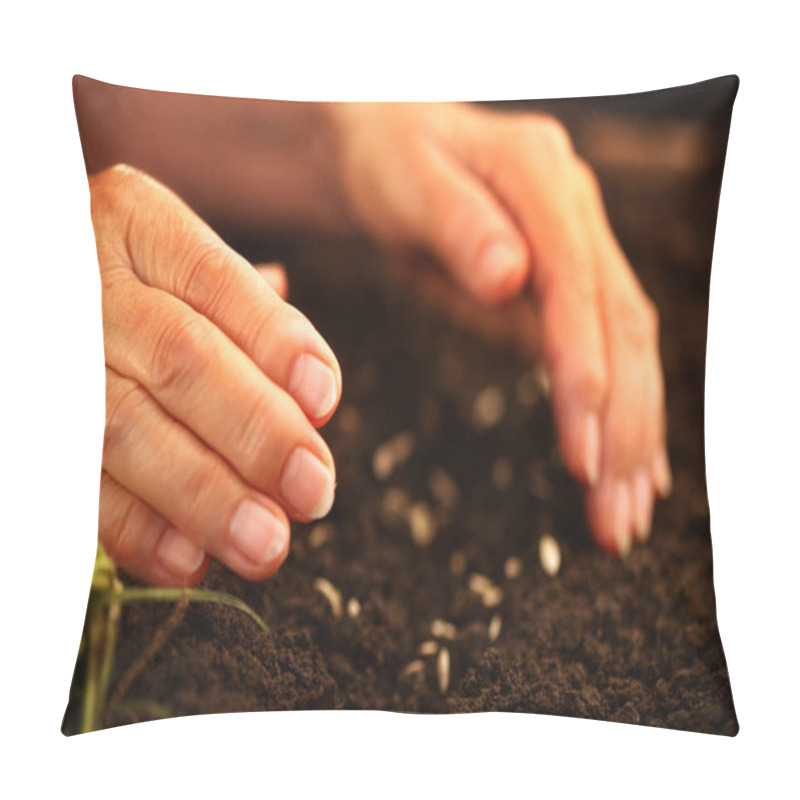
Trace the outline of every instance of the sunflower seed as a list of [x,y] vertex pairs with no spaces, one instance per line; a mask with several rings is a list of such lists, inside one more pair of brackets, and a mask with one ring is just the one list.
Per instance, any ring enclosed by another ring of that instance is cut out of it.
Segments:
[[490,642],[495,642],[498,638],[500,634],[502,626],[502,617],[498,614],[494,614],[491,619],[488,628],[488,637]]
[[321,547],[333,538],[334,534],[334,530],[333,525],[326,523],[321,523],[313,528],[309,535],[309,544],[312,548],[317,549]]
[[549,534],[544,534],[541,538],[539,544],[539,555],[541,564],[543,569],[548,576],[553,577],[559,572],[561,562],[561,554],[559,545],[555,538]]
[[547,367],[541,362],[537,367],[535,373],[537,383],[541,391],[546,397],[550,397],[552,386],[551,378]]
[[421,660],[413,660],[404,667],[401,673],[401,678],[407,678],[425,672],[425,663]]
[[473,573],[469,579],[469,587],[472,592],[479,594],[485,607],[490,608],[496,607],[502,602],[503,594],[501,589],[497,586],[487,577],[478,573]]
[[501,604],[503,597],[502,589],[494,585],[492,588],[488,589],[482,593],[482,599],[483,603],[486,608],[494,608]]
[[450,656],[449,651],[445,646],[439,652],[436,665],[437,673],[437,678],[439,689],[442,694],[446,693],[449,685],[450,677]]
[[347,608],[347,613],[350,618],[355,618],[359,616],[361,612],[361,605],[358,599],[352,596],[348,601]]
[[354,406],[348,405],[339,410],[336,416],[337,423],[341,432],[347,435],[353,435],[358,431],[361,425],[360,414]]
[[506,559],[504,566],[504,571],[505,577],[509,580],[515,580],[521,576],[523,567],[522,562],[517,556],[511,556]]
[[404,519],[410,504],[408,496],[403,489],[397,487],[393,487],[386,490],[382,498],[381,505],[381,510],[384,517],[387,521],[397,523]]
[[447,639],[452,641],[456,638],[457,630],[455,626],[451,623],[441,619],[434,619],[431,624],[431,633],[434,637],[439,638]]
[[343,603],[341,593],[331,582],[324,578],[317,578],[314,582],[313,586],[318,591],[327,599],[335,618],[341,618],[342,614],[342,607]]
[[531,470],[529,487],[531,492],[535,497],[544,502],[548,502],[552,498],[553,492],[553,488],[551,483],[545,475],[543,465],[537,462],[532,465]]
[[472,408],[472,419],[474,427],[480,430],[486,430],[498,424],[505,414],[506,408],[505,396],[498,386],[487,386],[475,398]]
[[374,475],[380,480],[385,480],[393,473],[396,468],[406,462],[413,453],[415,446],[415,438],[413,433],[405,431],[378,446],[374,452],[372,464]]
[[417,546],[426,547],[431,544],[435,537],[436,533],[436,527],[435,522],[426,504],[422,503],[416,503],[409,509],[408,516],[409,525],[411,530],[412,539]]
[[421,644],[418,650],[419,655],[423,656],[427,656],[434,655],[438,651],[439,647],[438,641],[431,640],[427,640]]
[[453,508],[457,503],[460,492],[458,486],[452,478],[444,469],[437,467],[430,472],[428,480],[428,487],[432,495],[440,505],[446,508]]

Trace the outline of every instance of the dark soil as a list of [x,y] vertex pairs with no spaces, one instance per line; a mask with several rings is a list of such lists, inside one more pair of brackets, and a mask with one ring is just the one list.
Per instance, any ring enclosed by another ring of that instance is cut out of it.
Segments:
[[[448,323],[382,267],[385,256],[367,243],[302,239],[277,242],[238,238],[233,244],[254,260],[283,259],[289,274],[293,301],[311,318],[336,351],[345,377],[341,409],[324,431],[339,470],[336,503],[326,523],[329,541],[312,547],[311,526],[294,526],[291,553],[276,577],[262,584],[249,584],[215,563],[203,584],[242,597],[273,629],[268,636],[235,609],[191,604],[182,622],[133,682],[122,705],[109,710],[108,725],[153,717],[155,703],[168,715],[279,709],[379,709],[418,712],[518,711],[592,718],[730,735],[739,730],[716,621],[704,458],[703,402],[708,283],[720,167],[719,158],[702,169],[671,176],[598,169],[618,237],[661,313],[663,362],[667,381],[670,453],[674,471],[673,497],[657,507],[652,539],[621,561],[603,554],[591,541],[583,517],[582,495],[559,463],[548,401],[540,390],[532,406],[531,364]],[[113,684],[154,637],[171,607],[125,606]],[[428,547],[414,544],[407,522],[386,508],[386,492],[401,487],[412,503],[424,502],[437,520],[436,536]],[[416,435],[415,453],[386,480],[377,480],[371,463],[376,446],[405,430]],[[481,432],[472,425],[472,402],[479,391],[490,384],[502,389],[507,412],[496,426]],[[563,566],[555,578],[544,573],[539,560],[539,538],[548,531],[560,542]],[[334,618],[330,603],[313,585],[322,576],[340,590],[345,605],[356,597],[361,613]],[[432,640],[448,648],[451,664],[448,690],[439,691],[435,655],[418,655],[420,644]],[[428,480],[433,470],[442,468],[458,486],[457,502],[448,510],[432,493]],[[471,573],[484,574],[503,590],[500,605],[488,609],[468,586]],[[456,627],[452,641],[431,635],[431,623],[440,618]],[[503,565],[511,555],[521,560],[521,575],[507,579]],[[487,629],[495,613],[502,619],[499,637],[491,643]],[[500,489],[491,475],[510,466],[511,482]],[[419,670],[403,673],[415,659]]]

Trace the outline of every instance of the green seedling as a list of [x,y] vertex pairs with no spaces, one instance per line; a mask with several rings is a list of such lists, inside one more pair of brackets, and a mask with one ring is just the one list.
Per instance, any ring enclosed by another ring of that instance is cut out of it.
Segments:
[[101,727],[108,709],[108,695],[122,606],[127,603],[152,602],[186,603],[191,602],[214,603],[231,606],[243,612],[266,633],[271,632],[263,620],[244,602],[232,595],[216,591],[192,588],[141,587],[126,587],[119,579],[115,565],[98,542],[96,560],[92,578],[85,630],[80,648],[86,655],[85,681],[81,711],[81,732],[89,732]]

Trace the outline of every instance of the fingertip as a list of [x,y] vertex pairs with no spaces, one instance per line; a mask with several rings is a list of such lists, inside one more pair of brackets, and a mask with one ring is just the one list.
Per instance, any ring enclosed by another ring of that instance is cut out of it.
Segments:
[[483,248],[479,255],[475,269],[475,292],[477,299],[487,305],[494,306],[501,305],[511,300],[523,289],[528,277],[527,254],[522,246],[518,243],[503,238],[490,240]]

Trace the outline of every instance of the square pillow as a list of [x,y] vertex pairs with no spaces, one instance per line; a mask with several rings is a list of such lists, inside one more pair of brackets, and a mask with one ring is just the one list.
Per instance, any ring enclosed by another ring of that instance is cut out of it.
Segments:
[[717,624],[705,474],[703,392],[711,257],[728,134],[739,78],[729,76],[662,91],[594,98],[464,104],[322,104],[181,95],[115,86],[76,76],[73,95],[90,185],[102,287],[107,389],[97,563],[63,731],[67,734],[165,717],[250,710],[375,709],[429,713],[511,711],[579,717],[728,735],[739,731]]

